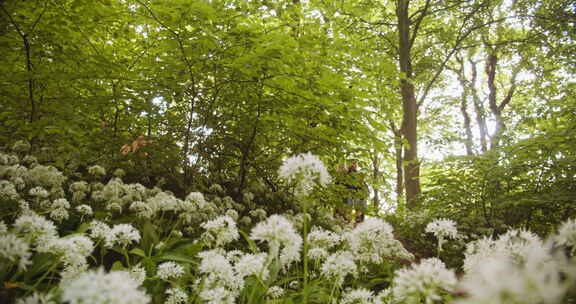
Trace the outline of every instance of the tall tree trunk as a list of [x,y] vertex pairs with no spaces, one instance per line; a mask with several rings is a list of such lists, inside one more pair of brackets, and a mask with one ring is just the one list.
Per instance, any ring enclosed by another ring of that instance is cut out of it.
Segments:
[[471,121],[470,116],[468,112],[468,100],[470,96],[470,85],[467,80],[465,74],[464,62],[462,58],[456,55],[456,59],[460,66],[456,72],[458,75],[458,79],[461,85],[462,89],[460,109],[462,115],[464,120],[464,126],[466,137],[464,141],[467,154],[470,156],[475,154],[474,151],[473,135],[471,127]]
[[[25,60],[26,70],[28,74],[27,86],[28,90],[28,94],[30,105],[30,111],[29,122],[31,123],[36,120],[36,114],[38,110],[38,106],[34,95],[35,89],[35,82],[33,76],[33,67],[31,55],[31,46],[30,41],[28,37],[34,30],[34,25],[31,30],[27,33],[23,32],[20,27],[18,23],[16,23],[11,14],[4,8],[3,3],[0,2],[0,8],[7,17],[10,22],[14,27],[21,38],[22,39],[23,47],[25,54]],[[43,13],[42,11],[37,20],[41,20],[40,19]]]
[[489,107],[496,123],[495,128],[490,138],[491,141],[490,146],[490,150],[499,147],[502,134],[506,127],[503,120],[502,113],[503,109],[510,103],[516,88],[516,77],[520,70],[519,65],[512,71],[511,85],[503,100],[499,104],[497,101],[497,90],[495,82],[496,69],[498,62],[498,58],[496,54],[492,53],[488,57],[486,65],[486,73],[488,78],[489,96]]
[[479,129],[481,150],[482,152],[486,152],[488,148],[487,141],[488,132],[483,103],[479,96],[476,85],[478,76],[476,62],[469,58],[469,62],[471,66],[472,76],[471,85],[470,87],[473,100],[476,116],[476,120]]
[[390,125],[395,137],[394,140],[395,157],[396,173],[396,191],[397,205],[401,206],[403,202],[404,192],[404,179],[402,161],[403,163],[403,159],[402,150],[403,152],[402,136],[401,132],[391,120]]
[[403,163],[405,182],[406,200],[408,208],[414,208],[417,204],[416,198],[420,193],[418,150],[417,143],[418,143],[417,132],[417,102],[415,96],[414,86],[412,82],[413,79],[411,61],[411,49],[412,45],[410,35],[409,0],[397,0],[397,11],[399,42],[399,63],[401,75],[400,86],[402,98],[403,115],[402,128],[402,134],[407,143],[404,147],[404,159]]
[[495,128],[491,136],[490,149],[494,149],[498,147],[499,143],[500,135],[504,126],[503,127],[503,123],[501,113],[497,104],[497,89],[495,84],[496,66],[497,68],[498,57],[493,53],[488,56],[486,64],[486,70],[489,93],[488,97],[489,105],[490,110],[495,120]]
[[377,213],[379,209],[380,199],[380,197],[378,187],[378,179],[379,181],[381,175],[380,166],[380,158],[378,157],[378,153],[375,149],[374,151],[371,155],[372,171],[372,187],[374,195],[373,198],[373,207],[376,212]]
[[465,89],[462,94],[462,98],[460,108],[464,121],[464,127],[466,135],[465,144],[467,155],[471,156],[474,155],[473,142],[473,136],[471,128],[471,121],[470,116],[468,112],[467,105],[468,107],[468,94],[466,94],[467,89],[466,91]]

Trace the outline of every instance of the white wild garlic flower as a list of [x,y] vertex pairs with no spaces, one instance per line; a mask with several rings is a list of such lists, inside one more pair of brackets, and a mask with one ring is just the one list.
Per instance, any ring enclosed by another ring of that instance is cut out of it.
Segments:
[[139,231],[130,224],[116,224],[110,231],[107,235],[105,239],[106,241],[105,245],[110,248],[117,244],[122,247],[126,247],[132,243],[138,243],[141,237]]
[[409,268],[398,269],[395,273],[392,285],[393,285],[392,291],[396,300],[400,303],[412,303],[424,298],[426,303],[434,303],[442,300],[446,291],[450,291],[455,289],[457,282],[455,274],[452,270],[447,269],[443,262],[436,258],[431,258],[420,261],[420,264],[414,264]]
[[270,249],[269,253],[275,258],[279,256],[281,265],[286,268],[293,262],[300,261],[300,252],[303,242],[301,236],[296,231],[290,221],[280,215],[272,215],[265,221],[258,223],[252,230],[250,236],[251,239],[259,241],[267,241]]
[[56,300],[55,302],[51,294],[40,294],[36,292],[33,293],[33,294],[23,298],[18,299],[15,304],[56,304]]
[[55,221],[57,222],[61,222],[69,218],[69,213],[67,209],[63,208],[55,208],[57,209],[53,209],[50,213],[50,218]]
[[318,157],[309,153],[301,154],[285,159],[278,171],[279,176],[291,182],[296,182],[297,184],[296,192],[297,196],[303,197],[309,194],[313,187],[317,184],[324,186],[328,185],[331,181],[331,177],[323,163]]
[[111,228],[105,223],[97,220],[93,220],[90,224],[88,229],[90,230],[89,236],[94,239],[99,240],[106,240],[110,234],[111,232]]
[[314,226],[309,234],[307,238],[309,247],[308,256],[310,258],[313,260],[322,260],[326,258],[330,249],[338,245],[341,241],[341,236],[331,231],[325,230],[316,226]]
[[30,212],[23,215],[17,218],[13,225],[13,231],[17,234],[35,243],[39,243],[43,240],[57,238],[58,234],[55,226],[53,222],[45,218],[30,211]]
[[428,233],[433,233],[438,240],[438,251],[442,251],[442,246],[444,242],[447,238],[450,239],[456,239],[458,234],[457,231],[456,224],[454,221],[447,219],[437,219],[427,224],[425,231]]
[[88,172],[89,174],[98,178],[102,177],[106,175],[106,170],[102,167],[98,165],[95,165],[88,168]]
[[372,304],[373,302],[374,294],[370,290],[363,288],[358,288],[360,289],[356,289],[346,292],[343,296],[340,302],[340,304]]
[[17,191],[15,185],[9,181],[5,180],[0,180],[0,200],[4,201],[5,200],[17,200],[20,196]]
[[357,266],[354,261],[354,257],[352,253],[348,251],[339,251],[328,256],[321,269],[322,275],[328,278],[335,280],[335,284],[341,286],[347,276],[350,275],[357,278],[358,273]]
[[551,246],[536,243],[532,243],[524,247],[523,261],[519,264],[517,259],[504,252],[485,256],[469,270],[461,282],[460,288],[468,296],[455,302],[459,304],[471,304],[490,303],[496,304],[519,303],[534,303],[555,304],[564,303],[563,299],[576,280],[576,268],[574,264],[568,263],[566,258],[558,255],[552,256]]
[[217,250],[211,250],[198,253],[198,256],[202,259],[199,268],[200,273],[206,275],[206,287],[209,288],[216,285],[225,287],[229,290],[238,291],[243,287],[244,282],[242,278],[237,275],[235,269],[227,258]]
[[248,276],[254,275],[260,278],[265,281],[269,275],[269,271],[266,266],[267,254],[265,253],[260,253],[258,254],[245,254],[241,256],[234,266],[235,272],[243,279]]
[[473,242],[468,243],[466,247],[463,269],[468,272],[475,268],[479,264],[481,265],[483,260],[492,256],[504,257],[510,259],[518,264],[522,263],[525,259],[525,253],[530,252],[530,248],[544,246],[544,244],[538,236],[528,231],[511,229],[501,236],[496,240],[487,237]]
[[131,212],[135,212],[137,217],[146,219],[150,219],[154,216],[155,212],[150,205],[142,201],[133,201],[129,208]]
[[91,255],[94,248],[94,244],[89,238],[82,235],[74,235],[50,241],[48,247],[50,252],[61,256],[62,262],[66,265],[79,265],[87,263],[86,258]]
[[138,266],[133,266],[129,271],[130,276],[139,284],[137,285],[142,285],[146,278],[146,272],[145,268],[140,265],[136,265]]
[[187,303],[188,299],[188,294],[181,288],[177,287],[173,287],[166,290],[166,293],[167,297],[165,302],[163,303],[168,304],[183,304]]
[[572,249],[571,253],[573,256],[576,252],[576,219],[571,219],[562,223],[555,238],[558,244],[563,245],[567,247],[571,247]]
[[94,271],[88,271],[81,274],[76,278],[72,280],[62,287],[62,301],[71,304],[143,304],[150,302],[150,297],[143,291],[138,288],[139,284],[131,278],[127,272],[119,271],[106,273],[101,269]]
[[397,257],[407,259],[411,259],[412,255],[406,250],[398,240],[394,239],[392,226],[383,220],[378,218],[368,218],[351,231],[345,234],[346,240],[356,260],[362,263],[370,263],[379,264],[383,263],[384,259],[388,257]]
[[46,191],[43,187],[37,186],[39,187],[35,187],[29,190],[29,195],[38,198],[43,199],[48,197],[49,195],[48,191]]
[[0,260],[2,265],[17,264],[19,270],[25,270],[31,263],[30,259],[32,254],[30,251],[30,247],[28,243],[24,240],[11,233],[4,233],[0,235]]
[[79,205],[75,208],[77,212],[84,216],[91,216],[93,215],[93,211],[91,206],[84,204],[80,205]]
[[184,274],[184,268],[180,265],[174,262],[164,262],[158,266],[157,272],[156,276],[161,279],[165,280],[176,279],[182,277]]
[[226,216],[220,216],[213,220],[208,221],[201,224],[201,227],[207,231],[202,234],[201,238],[206,241],[209,245],[213,245],[217,247],[221,247],[238,239],[239,237],[239,233],[234,219],[229,216],[225,215]]
[[272,299],[277,299],[281,298],[284,294],[284,290],[282,287],[278,286],[271,286],[270,288],[269,286],[267,293],[267,297],[271,298]]

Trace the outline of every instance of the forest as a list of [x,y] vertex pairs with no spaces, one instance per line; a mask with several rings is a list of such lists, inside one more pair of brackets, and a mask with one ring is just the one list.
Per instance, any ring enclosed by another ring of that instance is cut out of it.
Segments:
[[543,304],[576,303],[576,55],[576,0],[0,0],[0,303],[35,304],[227,303],[424,304]]

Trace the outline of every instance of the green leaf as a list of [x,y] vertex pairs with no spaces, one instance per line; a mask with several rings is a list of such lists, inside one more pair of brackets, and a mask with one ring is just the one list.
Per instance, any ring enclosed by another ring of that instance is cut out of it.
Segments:
[[146,253],[140,248],[135,248],[131,250],[130,253],[144,258],[146,257]]
[[176,253],[168,253],[166,254],[162,254],[164,255],[154,257],[154,260],[159,261],[172,261],[184,263],[193,264],[195,265],[198,264],[198,261],[191,258],[187,256]]
[[113,271],[121,271],[126,270],[126,268],[122,263],[121,261],[115,261],[112,266],[111,269]]
[[250,239],[249,235],[245,232],[241,230],[239,230],[239,231],[241,235],[246,241],[252,253],[258,253],[259,251],[258,247],[254,240]]

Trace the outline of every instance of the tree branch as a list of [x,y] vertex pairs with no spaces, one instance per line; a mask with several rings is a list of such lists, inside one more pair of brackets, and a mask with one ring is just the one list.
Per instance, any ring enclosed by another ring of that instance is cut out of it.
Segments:
[[28,73],[28,92],[31,109],[29,121],[32,122],[35,120],[35,114],[37,106],[34,95],[34,81],[32,77],[32,72],[33,68],[31,60],[31,46],[26,33],[23,32],[7,10],[5,9],[3,5],[0,5],[0,8],[8,18],[10,22],[15,28],[18,34],[21,38],[23,42],[24,46],[26,66],[26,69]]
[[[410,49],[411,49],[417,36],[422,20],[427,16],[427,12],[429,8],[431,0],[426,0],[426,2],[423,9],[421,10],[420,14],[414,23],[414,28],[412,33],[412,37],[410,39],[410,45],[409,43]],[[411,18],[412,17],[408,18],[411,19]]]

